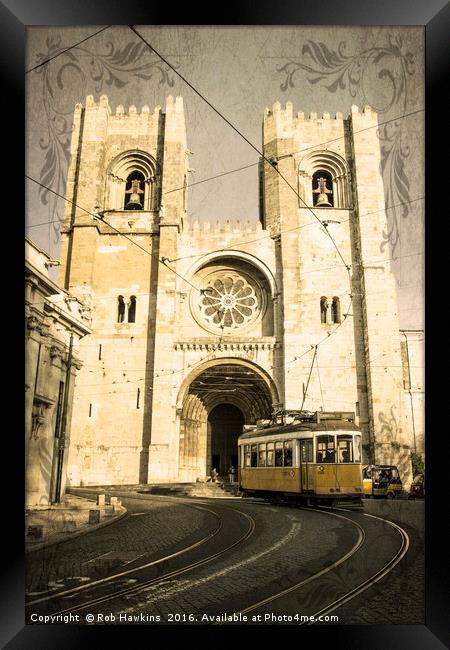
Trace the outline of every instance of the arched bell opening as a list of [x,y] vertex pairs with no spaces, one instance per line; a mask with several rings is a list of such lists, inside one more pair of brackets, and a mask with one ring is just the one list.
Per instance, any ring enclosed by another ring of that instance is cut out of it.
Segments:
[[272,413],[272,404],[278,402],[278,395],[274,383],[262,370],[247,362],[231,359],[221,363],[218,359],[213,361],[199,372],[194,373],[190,382],[183,386],[181,392],[179,458],[179,480],[192,482],[210,475],[213,466],[221,476],[226,476],[231,466],[237,469],[237,440],[245,424],[255,424],[257,420],[270,418]]

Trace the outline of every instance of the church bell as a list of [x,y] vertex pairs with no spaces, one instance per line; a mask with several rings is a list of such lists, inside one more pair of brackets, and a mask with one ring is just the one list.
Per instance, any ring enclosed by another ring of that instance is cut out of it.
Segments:
[[315,207],[332,207],[331,203],[328,201],[327,194],[323,193],[320,193]]
[[127,210],[128,209],[142,209],[142,203],[141,205],[139,194],[135,193],[131,193],[130,198],[130,199],[126,205]]

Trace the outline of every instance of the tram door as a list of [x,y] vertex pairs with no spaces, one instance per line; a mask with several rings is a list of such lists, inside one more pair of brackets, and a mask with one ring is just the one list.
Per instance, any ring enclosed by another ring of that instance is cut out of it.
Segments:
[[313,488],[312,482],[309,475],[309,469],[308,465],[313,462],[313,439],[302,439],[300,442],[301,475],[302,485],[302,491],[312,490]]

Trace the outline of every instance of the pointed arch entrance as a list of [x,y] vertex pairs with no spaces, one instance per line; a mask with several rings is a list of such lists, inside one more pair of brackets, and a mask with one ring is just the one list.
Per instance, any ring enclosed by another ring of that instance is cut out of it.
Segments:
[[271,417],[272,405],[279,402],[278,392],[274,382],[267,373],[255,364],[241,359],[214,359],[199,367],[184,381],[179,394],[178,411],[180,419],[179,458],[179,481],[194,481],[209,475],[214,465],[220,474],[225,475],[231,465],[237,466],[237,439],[241,432],[244,424],[255,424],[258,419]]

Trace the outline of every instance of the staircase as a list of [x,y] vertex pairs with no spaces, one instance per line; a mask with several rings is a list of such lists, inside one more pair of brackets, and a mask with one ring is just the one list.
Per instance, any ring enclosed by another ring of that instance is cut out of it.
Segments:
[[136,491],[148,494],[172,496],[185,496],[196,497],[217,498],[240,497],[239,487],[237,483],[221,482],[211,483],[213,482],[198,482],[194,483],[166,484],[149,485]]

